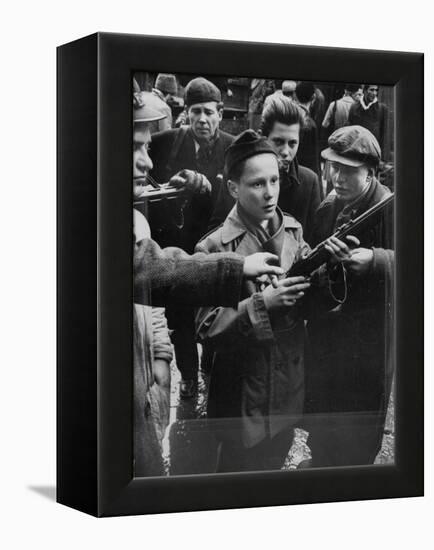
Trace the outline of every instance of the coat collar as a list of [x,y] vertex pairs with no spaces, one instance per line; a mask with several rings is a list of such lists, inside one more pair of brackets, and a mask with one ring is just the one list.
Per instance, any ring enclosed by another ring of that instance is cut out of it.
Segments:
[[285,179],[288,178],[291,183],[296,183],[294,184],[300,185],[299,177],[298,162],[297,158],[295,157],[290,164],[288,168],[288,170],[282,170],[281,173],[281,185],[285,183]]
[[[235,205],[232,209],[223,223],[221,236],[222,242],[225,245],[239,238],[247,233],[247,231],[239,216]],[[290,229],[296,229],[301,227],[300,223],[293,217],[282,213],[285,230]]]

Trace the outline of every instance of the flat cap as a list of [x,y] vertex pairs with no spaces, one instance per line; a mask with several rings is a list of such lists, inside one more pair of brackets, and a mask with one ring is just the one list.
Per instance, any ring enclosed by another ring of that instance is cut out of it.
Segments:
[[156,107],[155,104],[157,97],[150,92],[144,92],[134,93],[133,96],[133,123],[146,122],[150,122],[160,120],[167,116],[163,113],[159,112]]
[[355,167],[359,167],[365,164],[377,166],[381,158],[381,148],[375,136],[368,130],[361,126],[355,125],[340,128],[333,132],[330,136],[328,140],[329,147],[320,153],[324,159]]
[[224,171],[227,178],[229,176],[235,165],[253,156],[266,153],[275,155],[277,160],[277,155],[274,149],[265,138],[258,135],[255,131],[248,129],[240,134],[225,151],[225,164]]
[[221,91],[211,82],[202,77],[198,77],[190,81],[185,88],[185,103],[188,107],[194,104],[210,102],[214,101],[218,103],[221,102]]
[[175,95],[177,92],[177,85],[176,78],[173,74],[161,73],[157,76],[155,83],[155,88],[165,93],[169,93]]

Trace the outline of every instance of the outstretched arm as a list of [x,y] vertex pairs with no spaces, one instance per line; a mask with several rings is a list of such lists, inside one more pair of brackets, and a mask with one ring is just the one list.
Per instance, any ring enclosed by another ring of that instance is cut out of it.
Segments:
[[255,254],[245,258],[231,252],[213,254],[197,253],[193,255],[189,255],[180,249],[173,247],[162,249],[151,239],[143,239],[135,245],[134,262],[134,303],[158,305],[177,304],[182,305],[197,306],[213,304],[234,305],[239,301],[243,277],[254,278],[263,274],[282,274],[283,270],[276,265],[270,265],[278,259],[274,255],[266,253]]

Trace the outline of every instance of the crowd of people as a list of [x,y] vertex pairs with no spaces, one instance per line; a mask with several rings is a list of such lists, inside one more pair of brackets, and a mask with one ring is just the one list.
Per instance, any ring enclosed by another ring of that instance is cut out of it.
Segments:
[[[372,464],[381,444],[393,373],[393,214],[385,210],[370,229],[342,240],[333,235],[338,227],[363,213],[392,193],[380,180],[389,109],[378,101],[379,85],[346,84],[342,96],[327,104],[319,85],[286,79],[277,87],[267,80],[253,79],[249,82],[248,127],[237,136],[221,129],[224,114],[223,85],[226,97],[232,94],[228,83],[199,76],[186,80],[179,112],[172,112],[181,79],[175,75],[158,74],[151,90],[142,90],[136,79],[133,86],[134,303],[134,468],[136,476],[164,475],[161,445],[169,420],[170,394],[170,365],[174,353],[181,376],[180,398],[189,401],[197,393],[199,369],[211,374],[207,396],[207,417],[216,439],[215,473],[281,469],[293,441],[295,426],[307,429],[312,457],[299,468]],[[322,242],[328,259],[312,273],[289,277],[289,269]],[[161,200],[148,201],[148,197],[161,193]],[[199,362],[198,343],[203,349]],[[165,191],[175,189],[169,198]]]

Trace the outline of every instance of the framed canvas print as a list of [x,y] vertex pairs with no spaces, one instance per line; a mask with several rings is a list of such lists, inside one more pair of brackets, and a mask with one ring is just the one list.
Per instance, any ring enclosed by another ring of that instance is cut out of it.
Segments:
[[418,54],[98,33],[58,48],[58,501],[96,516],[104,516],[423,495],[423,150],[423,55]]

